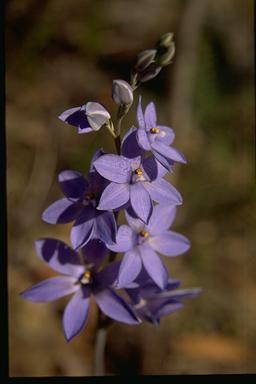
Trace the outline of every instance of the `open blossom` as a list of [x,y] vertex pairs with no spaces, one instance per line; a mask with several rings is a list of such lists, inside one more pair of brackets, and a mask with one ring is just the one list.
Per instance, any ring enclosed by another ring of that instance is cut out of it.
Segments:
[[147,223],[151,215],[153,206],[152,200],[160,203],[164,202],[165,204],[178,205],[182,203],[182,198],[180,194],[172,185],[162,178],[161,170],[157,167],[152,157],[144,158],[138,157],[131,159],[122,156],[108,154],[100,157],[93,163],[99,174],[111,182],[105,189],[102,194],[98,207],[101,210],[117,209],[123,207],[126,203],[130,204],[136,214],[143,222]]
[[150,322],[156,325],[160,323],[161,318],[170,314],[180,309],[185,305],[182,302],[183,299],[196,297],[201,293],[201,289],[197,288],[183,289],[176,289],[180,284],[179,280],[169,278],[166,286],[164,290],[160,289],[149,277],[145,276],[145,272],[143,270],[139,277],[136,279],[137,287],[126,289],[126,291],[129,296],[134,309],[138,317],[142,320]]
[[115,245],[107,245],[108,248],[117,252],[125,252],[123,259],[122,259],[118,275],[117,286],[124,287],[136,279],[143,267],[154,282],[162,289],[166,287],[168,280],[168,273],[165,266],[156,252],[158,252],[166,256],[177,256],[187,251],[190,247],[190,242],[186,237],[178,233],[168,230],[174,219],[176,210],[174,206],[167,206],[164,204],[160,204],[153,208],[153,213],[147,225],[140,220],[135,218],[126,211],[126,216],[129,226],[125,225],[120,226],[117,233]]
[[138,103],[137,112],[138,130],[136,131],[136,135],[137,141],[139,146],[146,151],[151,151],[157,160],[165,167],[169,169],[174,162],[186,163],[186,160],[184,156],[181,152],[170,145],[173,142],[175,135],[172,129],[169,127],[157,124],[157,117],[155,107],[153,102],[150,102],[147,106],[143,115],[141,103],[141,96]]
[[80,172],[69,170],[62,171],[58,176],[58,181],[61,189],[65,196],[64,198],[58,200],[49,206],[42,214],[42,218],[45,222],[53,224],[60,224],[74,222],[70,235],[71,245],[76,249],[80,248],[93,238],[98,238],[105,242],[114,242],[116,234],[116,224],[114,216],[112,212],[106,210],[100,211],[96,209],[102,192],[105,188],[108,182],[97,173],[93,167],[93,162],[102,155],[103,151],[97,151],[92,160],[90,169],[87,179]]
[[87,102],[87,103],[79,107],[72,108],[65,111],[60,115],[59,114],[59,119],[70,125],[74,126],[78,128],[78,132],[79,134],[83,133],[87,133],[99,130],[111,117],[108,111],[100,104],[96,102]]
[[93,295],[97,304],[103,313],[112,319],[129,324],[137,324],[140,322],[132,308],[119,296],[115,292],[111,287],[115,281],[119,263],[115,262],[110,263],[103,269],[98,271],[93,263],[88,263],[85,257],[83,265],[77,252],[68,247],[65,243],[57,240],[56,239],[41,239],[36,242],[36,251],[39,258],[48,264],[53,270],[62,274],[62,276],[52,277],[32,286],[21,294],[23,298],[33,302],[48,302],[53,301],[69,294],[73,294],[64,311],[63,318],[63,327],[66,340],[69,341],[81,331],[87,322],[90,302]]

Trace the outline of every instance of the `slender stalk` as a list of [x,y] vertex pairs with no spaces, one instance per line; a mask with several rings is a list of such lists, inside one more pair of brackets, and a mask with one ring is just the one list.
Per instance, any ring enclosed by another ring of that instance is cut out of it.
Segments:
[[114,140],[115,142],[116,150],[118,155],[120,155],[121,151],[121,142],[120,135],[118,136],[116,136]]
[[[95,369],[94,374],[96,376],[105,376],[105,353],[107,334],[107,327],[111,324],[112,320],[108,318],[98,309],[98,320],[96,334],[95,356],[94,369]],[[120,139],[122,121],[129,109],[131,107],[126,105],[120,105],[117,115],[117,119],[116,130],[111,120],[109,122],[106,126],[109,131],[114,139],[116,150],[119,156],[121,152],[121,137]],[[109,254],[109,262],[114,261],[117,255],[117,253],[112,250]],[[115,212],[115,218],[117,222],[118,216],[118,212]]]
[[96,337],[95,356],[95,370],[94,375],[97,376],[104,376],[105,374],[105,349],[106,345],[107,329],[105,328],[100,328],[97,330]]

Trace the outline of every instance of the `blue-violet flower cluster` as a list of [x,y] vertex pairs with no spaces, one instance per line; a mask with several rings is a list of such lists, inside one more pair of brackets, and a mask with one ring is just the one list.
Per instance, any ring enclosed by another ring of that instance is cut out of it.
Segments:
[[[161,255],[169,258],[183,254],[190,248],[190,241],[183,235],[169,229],[175,219],[177,205],[182,205],[182,195],[165,177],[168,172],[174,172],[175,163],[186,163],[185,157],[173,144],[175,137],[174,131],[169,127],[158,123],[154,102],[149,102],[143,112],[141,95],[138,100],[136,121],[121,138],[121,123],[133,102],[135,89],[142,83],[156,76],[162,68],[170,62],[174,54],[174,47],[171,34],[165,34],[154,49],[141,52],[133,69],[131,83],[121,80],[113,80],[112,97],[118,107],[116,128],[110,114],[103,105],[91,101],[81,106],[66,110],[58,118],[65,123],[76,128],[79,134],[108,129],[115,141],[117,154],[109,153],[99,149],[92,158],[87,175],[75,170],[64,170],[58,174],[58,183],[63,196],[46,208],[42,214],[42,219],[49,224],[58,224],[73,223],[70,232],[70,246],[61,241],[51,238],[38,239],[35,243],[37,256],[59,275],[36,284],[22,293],[22,297],[33,302],[50,302],[67,295],[71,295],[63,314],[63,328],[65,337],[68,342],[81,331],[87,322],[89,310],[92,300],[96,302],[101,314],[107,318],[129,324],[139,324],[145,321],[158,324],[161,318],[183,307],[183,299],[195,297],[200,293],[200,289],[177,289],[181,282],[170,276]],[[118,226],[118,213],[123,210],[126,223]]]

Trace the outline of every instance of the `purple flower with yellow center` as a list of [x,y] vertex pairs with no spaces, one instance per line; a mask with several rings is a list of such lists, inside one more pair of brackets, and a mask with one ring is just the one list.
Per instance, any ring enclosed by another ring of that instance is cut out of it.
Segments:
[[180,194],[172,185],[162,178],[163,174],[157,165],[152,156],[143,159],[139,156],[131,159],[123,156],[108,154],[100,157],[93,163],[99,174],[111,182],[105,189],[102,194],[99,204],[97,208],[100,210],[119,209],[125,205],[130,204],[136,214],[143,222],[147,223],[151,215],[153,206],[152,200],[161,203],[176,205],[182,204],[182,198]]
[[134,281],[144,267],[147,273],[159,288],[164,289],[168,281],[168,273],[165,266],[156,252],[158,252],[166,256],[177,256],[187,251],[190,247],[190,242],[186,237],[178,233],[168,230],[175,217],[176,210],[174,206],[167,206],[164,204],[160,204],[154,207],[152,215],[147,225],[140,220],[134,217],[126,211],[126,216],[129,226],[125,225],[120,226],[117,233],[115,245],[107,245],[108,248],[117,252],[125,252],[124,256],[121,262],[117,283],[118,288],[127,287],[130,283]]
[[72,108],[65,111],[60,115],[59,114],[59,119],[68,124],[77,127],[77,131],[79,134],[84,133],[88,133],[94,131],[98,131],[104,124],[108,122],[111,117],[108,111],[100,104],[96,102],[88,102],[81,106]]
[[170,168],[174,162],[186,163],[186,160],[184,156],[181,152],[170,145],[173,142],[175,135],[172,129],[169,127],[157,124],[157,117],[155,107],[153,102],[150,102],[147,106],[143,115],[141,103],[141,96],[139,99],[137,110],[137,119],[139,128],[136,132],[136,136],[137,140],[139,146],[146,151],[151,151],[155,157],[165,168],[170,169]]
[[197,297],[201,292],[201,288],[181,289],[176,289],[180,284],[179,280],[169,278],[166,286],[164,290],[161,290],[151,279],[146,277],[144,270],[136,280],[137,284],[137,287],[132,289],[126,289],[126,291],[129,296],[134,309],[138,317],[142,320],[150,322],[156,325],[160,324],[160,319],[180,309],[185,305],[182,302],[183,299]]
[[[115,292],[111,287],[115,281],[120,262],[113,262],[109,264],[103,269],[99,271],[97,266],[91,263],[89,265],[84,254],[80,258],[77,252],[68,247],[66,244],[58,240],[46,238],[36,241],[36,251],[39,258],[48,264],[53,270],[62,274],[62,276],[52,277],[32,286],[21,294],[24,299],[34,302],[50,302],[70,294],[73,294],[64,311],[62,320],[65,338],[69,341],[80,332],[86,324],[88,318],[89,306],[93,296],[98,306],[104,314],[112,319],[129,324],[137,324],[140,322],[131,307],[119,296]],[[98,256],[102,249],[97,249]]]
[[87,179],[80,172],[69,170],[65,170],[58,175],[58,181],[61,189],[65,196],[64,198],[58,200],[49,206],[42,214],[42,219],[46,222],[52,224],[62,224],[74,221],[70,236],[71,243],[73,248],[78,249],[87,243],[91,238],[98,238],[105,242],[114,242],[116,234],[116,223],[113,213],[106,210],[102,211],[96,209],[100,197],[108,182],[97,173],[93,167],[93,162],[102,155],[103,151],[98,150],[93,158]]

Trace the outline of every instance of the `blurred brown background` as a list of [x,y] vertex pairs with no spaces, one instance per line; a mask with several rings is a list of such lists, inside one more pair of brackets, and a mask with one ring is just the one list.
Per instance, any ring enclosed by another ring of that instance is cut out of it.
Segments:
[[[91,375],[94,346],[95,312],[93,307],[88,327],[69,344],[65,342],[61,327],[61,316],[66,299],[50,304],[34,304],[20,300],[19,293],[33,283],[53,275],[39,260],[34,253],[34,240],[47,235],[68,241],[69,225],[52,226],[41,222],[40,215],[47,205],[61,196],[56,180],[57,173],[64,168],[76,169],[86,173],[91,156],[100,145],[112,152],[113,145],[107,133],[77,135],[75,129],[60,122],[56,116],[66,109],[93,100],[101,102],[114,114],[116,109],[110,95],[112,79],[117,78],[129,79],[129,69],[138,52],[153,46],[161,34],[171,30],[175,34],[176,54],[173,64],[163,70],[157,78],[147,83],[135,93],[143,95],[144,104],[153,99],[158,107],[159,123],[172,126],[176,133],[175,145],[185,154],[189,162],[186,166],[176,166],[176,173],[168,178],[183,193],[184,205],[179,208],[174,228],[190,238],[193,246],[185,256],[167,261],[170,273],[183,281],[183,287],[202,286],[203,296],[187,302],[183,310],[163,319],[160,327],[156,328],[148,324],[132,327],[116,324],[110,328],[107,346],[107,368],[109,374],[157,374],[234,373],[255,371],[256,325],[256,283],[254,230],[255,220],[255,203],[253,199],[254,173],[253,0],[133,0],[129,1],[119,0],[8,0],[6,4],[7,73],[6,107],[7,131],[9,274],[9,336],[10,376]],[[126,127],[136,122],[132,108],[125,123]]]

